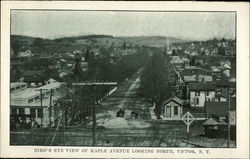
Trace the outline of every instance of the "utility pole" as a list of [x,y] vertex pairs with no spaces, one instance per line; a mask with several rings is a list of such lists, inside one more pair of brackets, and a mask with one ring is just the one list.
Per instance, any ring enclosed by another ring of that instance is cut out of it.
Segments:
[[228,92],[228,102],[229,100],[228,107],[228,125],[227,140],[227,146],[229,149],[230,145],[230,111],[231,97],[231,93],[229,89]]
[[95,101],[96,103],[95,94],[95,85],[92,86],[92,92],[93,90],[92,94],[93,92],[93,119],[92,134],[92,146],[95,146],[95,135],[96,121],[96,114],[95,105],[96,107]]
[[[93,106],[92,111],[93,119],[92,117],[93,122],[92,129],[92,146],[95,146],[95,135],[96,131],[95,133],[96,125],[96,106],[95,101],[96,103],[95,91],[97,86],[117,86],[117,82],[75,82],[71,84],[73,85],[71,86],[90,86],[92,87],[93,97],[92,95],[93,99]],[[64,84],[66,84],[65,82]]]
[[35,91],[40,91],[40,98],[41,106],[40,104],[41,108],[41,114],[42,112],[41,117],[41,126],[43,126],[43,90],[47,90],[49,89],[44,89],[40,88],[42,89],[38,89]]
[[50,100],[49,113],[49,123],[51,126],[51,117],[52,111],[51,113],[52,109],[51,111],[52,107],[52,96],[53,90],[51,88],[50,93]]
[[63,145],[65,145],[65,128],[66,126],[65,127],[66,121],[66,112],[65,105],[65,101],[63,101]]
[[42,113],[41,118],[41,127],[43,124],[43,104],[42,99],[43,101],[42,93],[42,89],[40,89],[40,94],[41,108]]

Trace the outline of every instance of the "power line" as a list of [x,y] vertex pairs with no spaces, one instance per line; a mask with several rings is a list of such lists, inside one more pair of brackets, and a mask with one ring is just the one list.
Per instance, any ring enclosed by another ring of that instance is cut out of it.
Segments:
[[[117,82],[75,82],[71,83],[72,85],[73,86],[91,86],[92,88],[93,105],[92,114],[92,118],[93,122],[92,127],[92,146],[95,146],[95,136],[96,120],[96,107],[95,109],[96,105],[95,92],[96,86],[108,86],[106,85],[113,86],[117,86]],[[64,108],[64,116],[65,118],[65,112],[66,114],[65,106]],[[65,130],[65,122],[66,122],[64,118],[64,128]],[[64,82],[61,84],[68,84],[70,83],[66,83]],[[63,138],[64,140],[64,136],[63,134]]]

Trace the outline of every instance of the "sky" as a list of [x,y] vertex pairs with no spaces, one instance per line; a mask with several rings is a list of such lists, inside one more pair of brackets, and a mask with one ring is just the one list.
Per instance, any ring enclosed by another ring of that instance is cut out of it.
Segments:
[[102,34],[102,35],[125,36],[169,36],[195,40],[199,40],[210,39],[215,37],[220,38],[224,37],[227,38],[235,38],[235,13],[231,12],[136,12],[114,11],[39,11],[17,10],[11,10],[11,35],[21,35],[53,39],[54,38],[95,34],[96,35]]

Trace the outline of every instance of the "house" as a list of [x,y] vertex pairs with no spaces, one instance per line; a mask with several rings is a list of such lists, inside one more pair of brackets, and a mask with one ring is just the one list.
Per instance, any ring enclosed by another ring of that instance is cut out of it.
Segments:
[[226,60],[220,60],[220,66],[226,68],[231,69],[231,62]]
[[222,75],[223,75],[227,78],[229,78],[231,74],[231,69],[227,68],[224,68],[222,71]]
[[221,74],[221,69],[217,66],[211,66],[211,72],[213,76],[219,77]]
[[182,72],[180,72],[182,79],[185,82],[183,83],[198,82],[209,82],[213,81],[213,79],[211,73],[207,70],[201,68],[195,67],[185,68]]
[[26,51],[22,51],[18,52],[18,57],[32,57],[33,55],[31,51],[32,50],[24,50]]
[[181,120],[183,109],[184,101],[181,99],[175,96],[170,98],[169,99],[164,102],[163,102],[161,110],[162,111],[160,115],[163,119],[168,120]]
[[215,83],[217,88],[216,91],[216,102],[217,100],[220,101],[227,101],[228,99],[228,95],[229,95],[228,93],[229,91],[233,93],[230,95],[235,95],[236,93],[236,83],[232,82],[229,82],[229,80],[225,80],[223,79],[221,80],[217,80],[213,82]]
[[184,64],[189,63],[189,59],[185,57],[179,56],[169,56],[171,57],[171,61],[170,62],[175,65],[178,64]]
[[197,51],[191,51],[190,54],[190,56],[198,56],[199,55]]
[[[227,138],[228,136],[228,119],[226,120],[221,119],[214,116],[215,117],[209,117],[203,124],[204,129],[204,133],[206,137],[217,138]],[[230,133],[230,139],[232,140],[236,140],[236,112],[234,111],[230,111],[229,114]]]
[[72,68],[68,67],[63,67],[65,68],[62,68],[58,70],[59,76],[60,78],[64,78],[63,77],[72,73]]
[[48,84],[54,83],[57,83],[59,81],[54,80],[56,79],[50,78],[49,80],[45,81],[46,86]]
[[42,72],[43,71],[37,71],[27,70],[25,71],[24,71],[21,79],[19,80],[22,82],[26,82],[28,85],[28,87],[34,87],[41,86],[45,84],[46,78]]
[[236,83],[236,76],[233,76],[231,75],[228,80],[230,83]]
[[[20,120],[25,121],[29,121],[32,119],[36,124],[40,125],[47,126],[56,119],[59,114],[58,112],[54,112],[53,109],[57,102],[56,102],[60,95],[59,91],[61,84],[61,83],[56,82],[58,83],[54,83],[48,84],[38,88],[27,88],[20,91],[11,92],[10,113],[11,116],[13,120],[15,120],[13,124],[17,123],[15,122],[20,122]],[[42,98],[42,103],[41,100],[41,96]],[[53,92],[50,91],[53,90]]]
[[200,108],[204,107],[206,101],[215,101],[215,95],[216,85],[213,83],[191,83],[187,85],[187,97],[189,97],[190,106],[194,108],[196,108],[196,107]]
[[204,133],[206,137],[215,138],[220,138],[224,136],[225,136],[225,129],[223,129],[227,124],[224,120],[220,120],[215,118],[210,117],[210,118],[206,120],[203,124],[204,129]]

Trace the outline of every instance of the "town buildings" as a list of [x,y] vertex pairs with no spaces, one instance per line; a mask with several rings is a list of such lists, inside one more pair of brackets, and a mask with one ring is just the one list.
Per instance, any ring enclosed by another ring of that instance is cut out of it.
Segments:
[[57,117],[58,119],[59,112],[54,112],[56,103],[57,103],[57,99],[61,96],[59,89],[60,89],[61,83],[53,81],[52,83],[49,83],[43,86],[35,88],[27,88],[27,84],[22,82],[23,83],[11,83],[11,88],[10,113],[11,117],[16,121],[12,124],[14,124],[21,121],[30,121],[30,124],[37,124],[37,125],[46,127],[50,125]]

